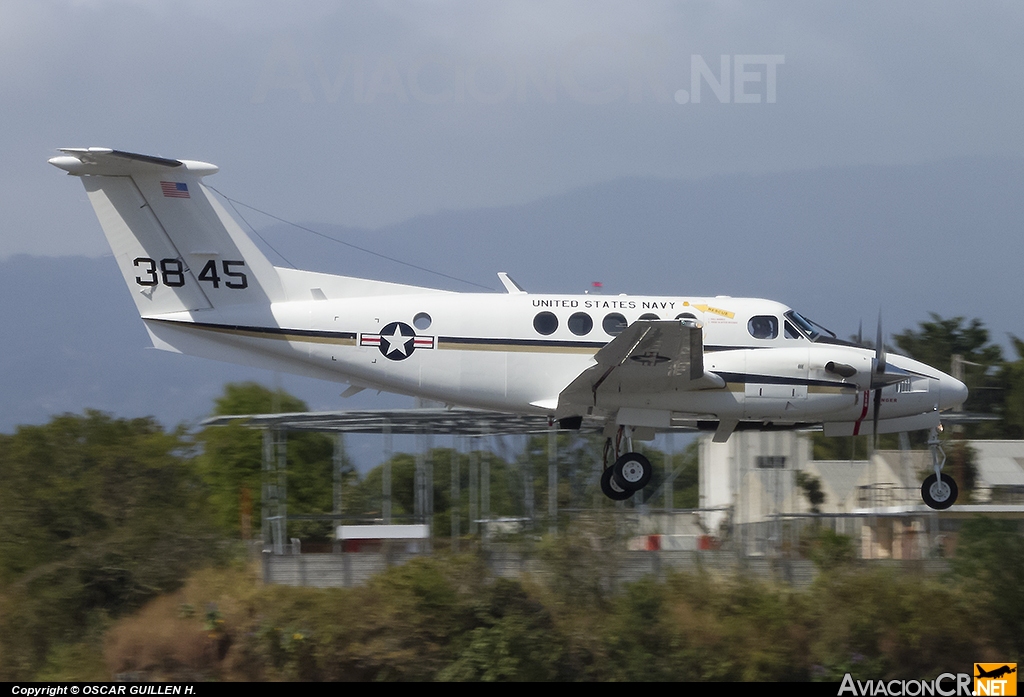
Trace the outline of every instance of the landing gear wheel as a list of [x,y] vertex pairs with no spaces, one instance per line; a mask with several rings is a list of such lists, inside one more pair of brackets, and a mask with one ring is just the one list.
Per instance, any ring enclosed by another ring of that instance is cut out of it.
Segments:
[[630,498],[634,492],[624,490],[613,482],[613,468],[608,466],[604,471],[601,477],[601,489],[605,496],[614,501],[621,501]]
[[924,481],[921,487],[921,492],[923,500],[930,508],[938,510],[945,510],[954,504],[958,496],[958,488],[953,478],[945,474],[941,474],[941,479],[937,478],[935,474],[931,474]]
[[613,473],[612,481],[621,488],[631,493],[643,489],[650,481],[653,473],[653,469],[649,460],[640,453],[631,452],[623,455],[616,460],[611,469]]

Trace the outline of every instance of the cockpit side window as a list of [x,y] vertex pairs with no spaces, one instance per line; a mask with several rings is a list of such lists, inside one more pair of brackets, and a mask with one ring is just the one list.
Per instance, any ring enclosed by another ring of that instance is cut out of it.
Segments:
[[811,341],[816,341],[820,333],[811,322],[798,313],[791,310],[785,314],[787,326],[787,332],[790,321]]
[[747,328],[751,336],[758,339],[774,339],[778,337],[779,327],[778,317],[767,315],[753,316],[748,322]]
[[799,339],[803,337],[788,320],[784,320],[784,335],[786,339]]

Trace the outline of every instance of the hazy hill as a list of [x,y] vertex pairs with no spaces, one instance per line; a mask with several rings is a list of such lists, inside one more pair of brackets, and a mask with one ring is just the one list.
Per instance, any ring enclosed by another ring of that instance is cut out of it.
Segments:
[[[901,167],[864,166],[753,176],[730,176],[699,181],[619,180],[520,206],[467,211],[444,211],[371,232],[306,222],[317,230],[407,261],[497,289],[496,271],[506,271],[532,292],[579,292],[602,280],[605,293],[698,294],[768,297],[783,301],[841,333],[854,333],[861,317],[872,329],[881,306],[886,326],[895,332],[925,317],[928,311],[983,318],[1004,340],[1003,332],[1024,333],[1012,288],[1024,250],[1024,159],[960,159]],[[359,253],[278,223],[264,231],[268,240],[297,266],[468,290],[472,288]],[[247,213],[256,225],[262,216]]]
[[[196,420],[208,414],[225,381],[256,379],[273,386],[275,377],[267,372],[149,349],[149,340],[112,256],[103,258],[17,256],[0,262],[0,326],[0,374],[3,383],[0,399],[0,431],[11,432],[16,424],[43,423],[53,414],[95,408],[125,416],[155,415],[167,425]],[[281,378],[284,388],[302,393],[311,404],[326,409],[323,398],[338,394],[343,387],[290,376]]]

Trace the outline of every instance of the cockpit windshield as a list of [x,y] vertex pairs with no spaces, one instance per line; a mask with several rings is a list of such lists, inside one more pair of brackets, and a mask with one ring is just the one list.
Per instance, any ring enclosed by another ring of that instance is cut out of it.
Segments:
[[824,332],[829,335],[832,340],[836,338],[835,333],[810,320],[805,318],[795,311],[791,310],[785,313],[785,318],[791,322],[811,341],[827,340],[830,337],[825,337],[821,334]]

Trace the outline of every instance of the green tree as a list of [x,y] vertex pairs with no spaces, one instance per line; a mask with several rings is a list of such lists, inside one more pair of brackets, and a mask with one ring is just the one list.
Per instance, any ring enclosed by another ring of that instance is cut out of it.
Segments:
[[21,426],[13,436],[0,436],[0,530],[0,680],[33,676],[51,652],[89,636],[110,617],[131,611],[156,594],[174,589],[191,569],[215,556],[218,540],[208,520],[204,489],[190,466],[191,445],[183,432],[166,433],[153,419],[116,419],[96,411],[81,416],[63,415],[42,426]]
[[679,469],[679,473],[673,483],[673,492],[674,508],[699,508],[699,441],[695,439],[686,447],[681,455],[674,458],[674,466]]
[[[197,461],[197,467],[210,492],[210,500],[218,523],[226,533],[240,535],[244,509],[251,506],[252,526],[258,526],[262,502],[263,433],[240,423],[231,423],[223,426],[207,426],[196,437],[203,450]],[[287,438],[287,501],[289,514],[329,513],[333,506],[333,439],[320,433],[290,433]],[[218,416],[307,411],[306,403],[282,391],[274,391],[255,383],[226,384],[223,396],[216,400],[213,414]],[[330,523],[291,523],[288,529],[297,536],[327,539],[331,529]],[[346,461],[343,470],[351,471],[351,464]]]
[[992,627],[997,628],[1002,644],[1012,645],[1018,658],[1024,656],[1024,536],[1021,535],[1018,522],[987,517],[979,517],[964,523],[958,536],[955,556],[951,563],[955,575],[963,581],[971,594],[986,610]]
[[[441,537],[448,536],[451,530],[452,488],[452,461],[457,465],[459,474],[458,486],[459,534],[465,534],[469,531],[470,463],[474,461],[479,477],[483,477],[485,471],[489,472],[489,510],[492,517],[519,515],[521,511],[511,493],[511,488],[517,487],[516,477],[505,460],[490,452],[479,450],[469,453],[449,448],[432,448],[424,457],[424,463],[431,473],[434,534]],[[345,495],[344,512],[348,515],[367,515],[380,516],[383,511],[383,485],[385,463],[391,468],[391,512],[394,517],[411,516],[415,513],[415,477],[417,456],[406,453],[395,453],[389,461],[370,470],[361,478],[353,476]],[[482,481],[478,478],[477,496],[481,496],[484,489]],[[482,466],[486,457],[487,468]]]
[[[948,373],[953,371],[953,355],[959,355],[962,361],[963,380],[971,393],[963,407],[966,412],[990,414],[1000,413],[1004,397],[998,374],[1003,363],[1002,348],[989,342],[989,332],[978,318],[968,322],[962,317],[945,319],[934,313],[930,313],[931,321],[920,322],[917,330],[908,330],[893,337],[900,350],[910,357]],[[988,423],[966,427],[968,437],[991,437],[1001,435],[1001,423]]]
[[847,535],[839,534],[828,528],[814,528],[806,539],[807,555],[815,564],[819,570],[828,571],[850,563],[856,559],[857,555],[853,539]]
[[[559,510],[570,507],[579,508],[592,506],[595,497],[600,495],[595,483],[596,464],[600,459],[600,447],[604,439],[563,432],[555,436],[555,449],[558,489],[556,493]],[[525,509],[527,477],[532,488],[535,514],[539,520],[546,515],[549,484],[550,437],[547,433],[529,436],[512,469],[509,488],[520,511]]]
[[918,678],[938,674],[967,656],[980,655],[991,639],[976,609],[976,600],[956,585],[928,575],[878,567],[861,570],[842,563],[820,573],[802,600],[805,608],[801,631],[809,640],[807,655],[817,679],[838,682],[847,671],[860,679]]
[[811,507],[811,512],[816,514],[821,512],[821,505],[825,502],[826,496],[821,487],[821,482],[819,478],[811,474],[798,470],[795,474],[796,485],[802,489]]
[[459,634],[454,644],[459,648],[456,658],[439,672],[437,677],[441,680],[494,682],[501,681],[537,681],[558,679],[563,649],[547,608],[529,595],[518,581],[499,578],[482,588],[474,605],[472,628]]
[[1013,344],[1017,358],[1013,361],[1008,361],[1003,364],[998,376],[998,381],[1004,388],[1004,397],[1002,413],[1005,437],[1016,439],[1024,438],[1024,341],[1011,334],[1010,338]]
[[699,441],[694,438],[681,453],[670,453],[657,449],[640,445],[639,450],[651,461],[653,473],[650,481],[643,491],[643,501],[651,506],[661,507],[665,505],[664,494],[667,480],[674,470],[678,472],[672,482],[672,507],[685,509],[699,507]]

